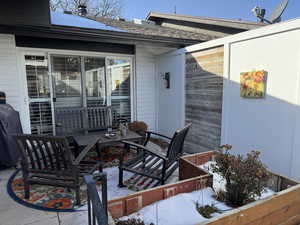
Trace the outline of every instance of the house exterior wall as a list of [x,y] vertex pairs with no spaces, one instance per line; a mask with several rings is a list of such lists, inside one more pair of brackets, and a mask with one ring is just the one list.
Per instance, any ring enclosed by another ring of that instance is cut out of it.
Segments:
[[142,46],[136,46],[136,109],[137,121],[144,121],[148,125],[150,130],[156,130],[156,87],[156,64],[155,55],[151,54],[147,49]]
[[1,5],[1,11],[0,18],[1,24],[14,24],[33,25],[31,24],[38,25],[50,25],[50,21],[49,0],[28,0],[24,1],[16,0],[9,0],[11,1],[7,1]]
[[0,91],[6,92],[7,103],[11,105],[18,111],[21,113],[21,120],[24,121],[23,112],[21,111],[22,107],[22,88],[19,73],[20,75],[18,60],[18,56],[15,44],[15,40],[14,35],[0,34]]
[[[240,153],[254,149],[261,150],[264,162],[276,172],[291,176],[292,174],[291,167],[294,151],[298,160],[300,156],[299,151],[299,120],[300,116],[299,101],[300,93],[299,89],[300,71],[300,30],[271,35],[266,37],[258,37],[254,39],[231,44],[230,49],[230,72],[227,84],[224,89],[224,93],[228,99],[226,114],[223,121],[226,121],[227,127],[222,141],[228,143],[233,144],[235,152]],[[263,70],[267,71],[267,80],[266,97],[263,99],[246,99],[240,97],[240,73],[254,70]],[[296,178],[300,179],[300,165],[297,163],[298,176]],[[259,56],[259,50],[263,50],[263,54]],[[296,145],[292,144],[296,140]]]
[[[30,132],[30,129],[28,121],[29,116],[27,103],[28,99],[26,97],[27,89],[25,73],[22,57],[22,51],[16,47],[14,35],[0,34],[0,91],[6,92],[7,99],[7,103],[12,105],[17,110],[20,112],[21,119],[23,128],[24,128],[25,132]],[[133,108],[134,112],[133,115],[135,115],[137,120],[145,121],[149,125],[149,129],[156,130],[157,117],[156,104],[157,106],[156,79],[156,64],[155,55],[141,46],[137,46],[136,51],[136,59],[133,65],[135,68],[135,78],[132,84],[133,84],[132,91],[134,92],[132,96]],[[88,51],[83,53],[87,55]],[[41,52],[40,48],[37,52]],[[73,55],[76,52],[72,52]]]
[[[213,48],[220,46],[224,46],[223,80],[223,86],[221,144],[229,144],[233,145],[232,153],[241,154],[245,154],[254,149],[262,152],[261,157],[264,163],[273,171],[300,180],[300,164],[299,164],[300,152],[300,109],[300,19],[293,20],[272,25],[216,40],[191,46],[176,51],[172,54],[187,54]],[[240,97],[240,73],[255,70],[267,70],[266,97],[262,99],[247,99]]]
[[[157,63],[157,92],[159,97],[157,99],[157,131],[162,134],[167,135],[171,137],[174,133],[174,131],[183,127],[184,125],[185,111],[183,107],[185,99],[184,92],[184,71],[185,59],[184,55],[180,54],[174,54],[165,54],[160,56],[156,59]],[[163,75],[168,72],[170,73],[170,87],[168,90],[165,86]]]

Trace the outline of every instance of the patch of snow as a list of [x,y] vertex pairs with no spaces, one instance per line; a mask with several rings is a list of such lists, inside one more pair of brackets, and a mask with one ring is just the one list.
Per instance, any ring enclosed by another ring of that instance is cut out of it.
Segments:
[[78,27],[83,28],[98,29],[105,30],[123,32],[127,32],[125,31],[114,27],[108,26],[100,22],[96,21],[86,18],[79,16],[68,14],[63,13],[59,12],[53,12],[52,10],[51,15],[51,24],[55,25],[66,26]]
[[[131,216],[119,218],[121,220],[125,220],[129,218],[139,218],[143,220],[146,225],[153,223],[156,225],[191,225],[202,222],[208,220],[200,215],[196,208],[197,201],[201,205],[209,205],[214,204],[218,209],[226,211],[232,209],[223,203],[215,200],[213,189],[209,188],[204,189],[188,193],[179,194],[173,197],[163,200],[157,202],[145,207],[138,212],[130,215]],[[218,216],[218,213],[214,214]]]
[[[109,168],[104,169],[104,172],[108,173],[107,174],[107,184],[108,200],[110,200],[116,198],[125,196],[131,194],[135,193],[135,192],[125,187],[123,188],[118,187],[119,174],[119,170],[118,167],[113,167]],[[133,174],[129,172],[125,171],[123,173],[123,179],[124,181],[130,178]]]
[[[215,161],[209,161],[204,164],[199,166],[201,168],[205,170],[213,175],[213,187],[216,193],[217,192],[221,190],[226,190],[226,181],[222,176],[217,173],[214,173],[213,170],[213,166],[217,164],[216,163]],[[260,197],[258,195],[255,199],[257,200],[266,198],[275,194],[275,192],[269,188],[265,188]]]
[[214,188],[215,192],[218,192],[222,190],[225,190],[226,185],[226,181],[222,176],[217,173],[214,173],[213,170],[213,166],[216,165],[216,162],[212,161],[209,161],[204,164],[199,166],[200,168],[205,170],[213,175],[213,190]]

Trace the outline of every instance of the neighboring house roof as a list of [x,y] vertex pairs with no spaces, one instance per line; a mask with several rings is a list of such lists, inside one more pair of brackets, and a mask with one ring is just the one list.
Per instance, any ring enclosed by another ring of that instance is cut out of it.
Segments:
[[267,25],[266,24],[258,22],[247,21],[237,20],[233,20],[214,18],[198,16],[194,16],[175,14],[168,14],[164,13],[150,12],[147,17],[146,19],[151,21],[160,22],[161,20],[168,19],[180,21],[190,22],[202,24],[220,26],[224,27],[240,29],[244,30],[248,30],[256,28],[263,26]]
[[114,27],[123,30],[125,30],[130,33],[146,35],[147,36],[151,36],[164,37],[175,38],[184,39],[197,40],[200,42],[211,40],[215,38],[214,36],[187,31],[183,31],[183,30],[165,27],[159,25],[151,24],[137,24],[133,22],[129,21],[125,21],[100,17],[89,17],[89,18],[94,20],[105,24],[108,26]]
[[123,32],[125,31],[111,26],[109,26],[104,24],[87,18],[65,13],[57,12],[52,12],[54,11],[50,12],[50,17],[51,23],[52,25],[67,26],[84,28],[95,29],[107,30],[112,31]]

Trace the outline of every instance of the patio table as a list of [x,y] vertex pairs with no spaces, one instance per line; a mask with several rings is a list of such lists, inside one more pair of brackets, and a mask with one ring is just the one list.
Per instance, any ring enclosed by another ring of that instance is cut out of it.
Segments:
[[[73,137],[79,146],[86,146],[91,143],[97,140],[98,140],[97,145],[97,151],[99,155],[100,159],[101,157],[101,150],[103,147],[112,146],[123,141],[133,141],[133,142],[137,141],[141,141],[143,137],[135,132],[128,130],[126,135],[124,136],[120,135],[119,132],[112,132],[116,134],[116,135],[112,137],[107,137],[104,135],[108,132],[107,131],[97,132],[84,135],[77,135],[73,136]],[[77,158],[78,162],[79,161],[83,159],[86,155],[89,152],[85,151],[81,151]],[[102,168],[99,168],[100,171],[102,171]]]

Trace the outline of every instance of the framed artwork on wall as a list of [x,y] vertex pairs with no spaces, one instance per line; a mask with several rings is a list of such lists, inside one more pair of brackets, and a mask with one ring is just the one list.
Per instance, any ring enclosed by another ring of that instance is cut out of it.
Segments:
[[267,72],[263,70],[259,70],[259,71],[246,72],[242,72],[240,75],[240,93],[241,97],[246,98],[255,98],[255,99],[259,98],[263,98],[265,97],[266,83],[266,78]]

